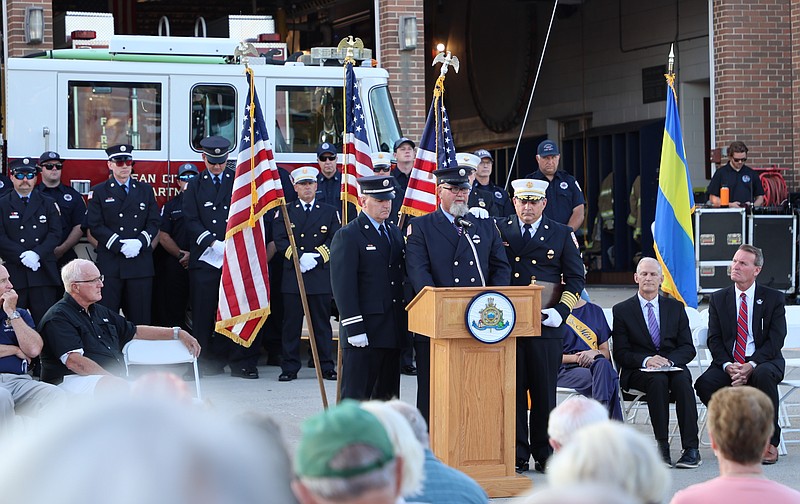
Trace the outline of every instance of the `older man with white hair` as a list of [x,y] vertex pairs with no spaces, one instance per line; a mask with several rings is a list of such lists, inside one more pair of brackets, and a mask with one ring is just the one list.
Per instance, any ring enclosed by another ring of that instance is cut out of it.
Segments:
[[608,421],[608,413],[605,407],[596,400],[581,396],[574,396],[565,400],[550,412],[548,427],[548,433],[551,447],[556,452],[571,441],[577,431],[586,426],[601,422]]

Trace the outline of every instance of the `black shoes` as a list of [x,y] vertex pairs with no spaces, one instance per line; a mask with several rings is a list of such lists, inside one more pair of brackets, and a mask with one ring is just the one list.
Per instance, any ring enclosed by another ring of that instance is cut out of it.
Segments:
[[329,371],[324,371],[323,370],[322,375],[325,380],[336,381],[337,379],[337,375],[336,371],[332,370],[327,370]]
[[681,456],[676,463],[675,467],[680,468],[695,468],[699,467],[702,463],[701,457],[698,448],[687,448],[689,449],[684,449]]
[[417,374],[417,368],[413,365],[406,365],[401,368],[401,373],[404,375],[412,376],[416,376]]
[[515,468],[516,473],[521,474],[525,472],[529,471],[529,462],[526,460],[520,459],[516,459]]
[[[665,441],[658,441],[658,449],[663,461],[667,467],[672,468],[673,464],[672,463],[669,443]],[[699,460],[699,453],[698,458]]]
[[297,379],[297,373],[285,372],[280,374],[279,379],[280,382],[288,382]]
[[243,368],[241,369],[232,369],[231,374],[232,377],[238,377],[246,379],[258,379],[259,375],[258,370],[254,368],[252,369]]

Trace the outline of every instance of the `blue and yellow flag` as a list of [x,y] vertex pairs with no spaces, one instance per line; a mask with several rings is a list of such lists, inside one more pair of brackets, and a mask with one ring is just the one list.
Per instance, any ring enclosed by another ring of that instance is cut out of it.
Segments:
[[654,228],[654,247],[657,258],[663,268],[664,278],[662,290],[689,306],[697,308],[697,293],[692,215],[694,211],[694,199],[688,167],[685,154],[674,86],[674,74],[667,74],[667,98],[665,128],[662,145],[658,194],[657,198]]

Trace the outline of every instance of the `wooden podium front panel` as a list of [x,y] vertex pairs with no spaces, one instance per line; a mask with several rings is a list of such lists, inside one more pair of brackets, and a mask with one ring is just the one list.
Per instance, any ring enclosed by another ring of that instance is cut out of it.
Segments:
[[439,388],[431,388],[431,445],[433,452],[448,465],[458,468],[479,481],[489,478],[500,478],[514,475],[514,432],[515,426],[514,405],[516,344],[514,339],[509,338],[497,344],[487,345],[471,338],[455,340],[431,340],[431,363],[432,383],[439,383]]

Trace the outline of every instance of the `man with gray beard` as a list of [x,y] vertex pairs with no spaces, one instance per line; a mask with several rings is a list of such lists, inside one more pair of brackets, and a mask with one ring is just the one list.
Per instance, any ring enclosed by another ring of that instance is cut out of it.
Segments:
[[[465,165],[433,171],[437,178],[437,190],[440,206],[435,212],[414,219],[407,231],[406,258],[406,270],[415,295],[426,286],[449,287],[505,286],[510,284],[511,270],[504,249],[500,234],[493,219],[481,219],[469,213],[467,203],[471,189],[467,174],[472,169]],[[430,340],[426,337],[416,334],[414,345],[417,356],[418,382],[417,406],[428,422],[430,383]]]

